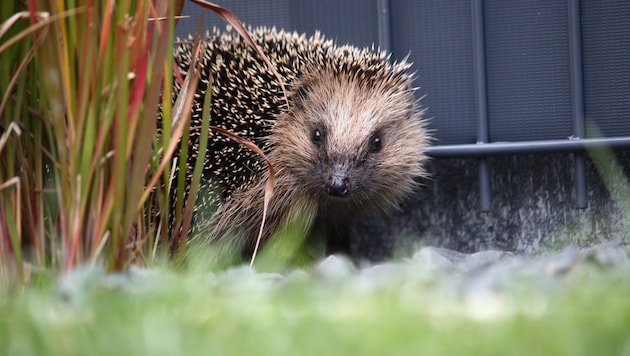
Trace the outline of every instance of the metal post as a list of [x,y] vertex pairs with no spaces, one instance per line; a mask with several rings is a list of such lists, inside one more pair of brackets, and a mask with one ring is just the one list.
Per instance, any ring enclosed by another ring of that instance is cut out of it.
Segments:
[[[483,0],[472,0],[472,7],[473,47],[474,57],[473,57],[475,72],[475,83],[477,118],[477,144],[485,144],[489,142],[488,112],[487,97],[487,80],[486,71],[485,40],[484,19]],[[480,209],[483,211],[491,211],[491,191],[490,168],[486,156],[479,159],[479,181]]]
[[390,0],[378,0],[377,3],[378,8],[377,11],[378,26],[379,46],[382,51],[391,52],[391,34],[390,11]]
[[[582,139],[586,137],[585,126],[584,101],[582,62],[581,27],[580,0],[568,0],[568,13],[570,50],[571,78],[572,115],[573,125],[573,139]],[[587,196],[586,168],[584,153],[576,153],[574,157],[575,206],[582,209],[588,207]]]

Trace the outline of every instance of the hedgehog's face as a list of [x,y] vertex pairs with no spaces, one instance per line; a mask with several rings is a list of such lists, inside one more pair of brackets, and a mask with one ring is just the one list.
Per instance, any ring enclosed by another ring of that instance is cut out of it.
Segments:
[[274,134],[274,154],[281,169],[287,169],[292,177],[298,179],[298,185],[321,201],[336,204],[352,203],[357,206],[368,207],[373,205],[383,208],[393,205],[410,192],[414,185],[414,177],[423,175],[422,164],[425,158],[423,153],[427,138],[408,83],[379,83],[366,85],[365,80],[361,83],[354,77],[320,75],[304,81],[294,89],[291,98],[292,109],[278,120]]

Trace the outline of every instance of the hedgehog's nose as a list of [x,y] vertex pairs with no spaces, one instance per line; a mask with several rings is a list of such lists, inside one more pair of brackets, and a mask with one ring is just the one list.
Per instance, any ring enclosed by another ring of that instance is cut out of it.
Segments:
[[336,197],[347,197],[350,193],[350,188],[349,179],[346,175],[332,173],[329,177],[328,181],[326,185],[326,191],[328,195]]

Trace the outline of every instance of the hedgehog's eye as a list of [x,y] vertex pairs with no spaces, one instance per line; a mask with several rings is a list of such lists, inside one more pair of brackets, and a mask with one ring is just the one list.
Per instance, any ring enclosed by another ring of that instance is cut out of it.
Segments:
[[378,134],[376,134],[370,137],[369,146],[369,150],[371,153],[375,153],[381,151],[382,147],[382,140]]
[[311,139],[314,145],[315,144],[317,146],[321,146],[323,141],[323,136],[322,132],[318,129],[314,129],[312,133]]

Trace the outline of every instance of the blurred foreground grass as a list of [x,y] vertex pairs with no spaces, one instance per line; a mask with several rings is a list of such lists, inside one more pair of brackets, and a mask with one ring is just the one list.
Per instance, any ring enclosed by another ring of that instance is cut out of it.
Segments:
[[548,258],[482,257],[482,263],[466,257],[454,262],[435,249],[424,249],[412,259],[356,269],[344,260],[330,258],[308,270],[291,270],[281,275],[258,273],[245,267],[214,273],[192,273],[137,269],[119,274],[107,274],[100,268],[82,268],[53,283],[36,283],[0,303],[0,353],[14,355],[89,355],[101,354],[156,355],[262,354],[277,355],[381,354],[408,355],[512,355],[615,355],[630,354],[630,279],[628,275],[627,251],[620,252],[622,259],[610,264],[573,251]]

